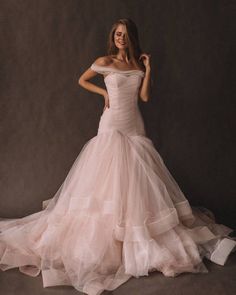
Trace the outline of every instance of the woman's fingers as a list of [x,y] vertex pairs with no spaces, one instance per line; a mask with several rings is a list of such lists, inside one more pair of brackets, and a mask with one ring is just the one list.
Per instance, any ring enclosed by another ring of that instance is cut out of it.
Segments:
[[110,107],[109,98],[107,94],[105,97],[105,103],[103,111],[107,108],[105,107],[109,108]]
[[152,54],[142,53],[139,58],[140,59],[144,58],[148,58],[149,57],[150,59],[151,55]]
[[107,92],[104,92],[106,93],[102,96],[104,96],[104,101],[105,99],[104,103],[105,103],[103,110],[104,112],[105,110],[105,109],[110,107],[109,100],[109,96]]

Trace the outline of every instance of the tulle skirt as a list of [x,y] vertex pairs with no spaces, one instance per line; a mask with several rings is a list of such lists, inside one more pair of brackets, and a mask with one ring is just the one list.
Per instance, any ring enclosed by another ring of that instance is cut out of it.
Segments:
[[175,180],[171,175],[150,139],[141,135],[128,136],[116,130],[100,133],[87,142],[76,159],[64,181],[54,196],[43,202],[43,207],[41,211],[18,219],[1,219],[0,224],[0,269],[5,270],[16,267],[22,272],[31,276],[37,276],[41,271],[44,287],[59,285],[70,285],[80,291],[90,295],[96,295],[101,294],[103,290],[113,290],[125,282],[131,277],[147,276],[150,271],[158,271],[169,277],[174,277],[184,272],[199,273],[209,272],[203,262],[204,257],[208,258],[217,263],[223,265],[236,243],[229,235],[233,230],[225,225],[217,224],[212,212],[204,208],[191,207]]

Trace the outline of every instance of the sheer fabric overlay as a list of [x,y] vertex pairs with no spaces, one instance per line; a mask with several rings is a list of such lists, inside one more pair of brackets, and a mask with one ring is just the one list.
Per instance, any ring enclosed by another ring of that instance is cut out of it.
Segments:
[[[184,272],[203,273],[209,272],[203,262],[204,257],[211,259],[213,252],[217,257],[223,254],[226,258],[232,250],[235,242],[229,235],[233,230],[225,225],[217,224],[213,213],[205,208],[191,207],[185,196],[165,165],[162,158],[146,134],[142,117],[137,104],[139,87],[144,74],[141,70],[122,71],[109,67],[99,66],[93,62],[91,69],[103,75],[110,101],[110,108],[105,109],[100,119],[97,135],[89,140],[82,149],[61,186],[52,198],[45,200],[41,211],[19,219],[1,219],[0,224],[0,269],[5,270],[16,267],[22,272],[31,276],[42,274],[43,286],[70,285],[80,291],[90,295],[99,295],[105,290],[113,290],[125,282],[131,277],[147,276],[150,271],[158,271],[169,277],[174,277]],[[230,240],[232,246],[219,252],[215,251],[224,237]]]

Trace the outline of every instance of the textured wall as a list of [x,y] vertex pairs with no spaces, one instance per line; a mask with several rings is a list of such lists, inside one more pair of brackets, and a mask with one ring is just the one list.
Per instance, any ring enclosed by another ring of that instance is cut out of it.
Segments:
[[[65,177],[84,144],[92,137],[96,135],[99,119],[103,108],[103,98],[78,86],[77,82],[78,78],[98,56],[105,55],[106,39],[112,23],[120,17],[130,17],[138,24],[142,49],[151,54],[153,85],[151,102],[140,104],[148,135],[153,141],[169,169],[192,204],[203,205],[214,211],[219,221],[231,225],[235,225],[235,200],[236,188],[234,168],[235,162],[235,145],[233,141],[234,129],[235,99],[233,95],[233,53],[232,49],[233,37],[233,1],[201,0],[120,1],[36,0],[0,0],[0,92],[1,96],[0,125],[0,217],[19,217],[40,210],[42,201],[53,196]],[[95,78],[94,82],[104,85],[101,76]]]

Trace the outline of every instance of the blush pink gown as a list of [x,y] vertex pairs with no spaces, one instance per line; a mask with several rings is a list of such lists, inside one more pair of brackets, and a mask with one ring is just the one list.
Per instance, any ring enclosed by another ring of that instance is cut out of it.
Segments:
[[99,295],[105,290],[113,290],[132,277],[148,276],[148,272],[157,271],[170,278],[185,272],[198,273],[209,272],[203,262],[204,257],[223,266],[230,253],[235,250],[236,240],[228,235],[234,230],[224,225],[217,224],[211,211],[204,208],[191,207],[178,185],[171,175],[150,139],[146,137],[143,120],[138,107],[138,92],[144,73],[140,70],[118,70],[111,67],[103,67],[93,63],[90,69],[105,75],[104,81],[109,95],[110,107],[105,109],[100,119],[97,135],[87,142],[76,159],[64,181],[54,196],[43,202],[43,210],[19,219],[1,219],[0,224],[0,269],[5,270],[16,267],[22,272],[31,276],[37,276],[41,273],[44,287],[59,285],[70,285],[80,291],[90,295]]

